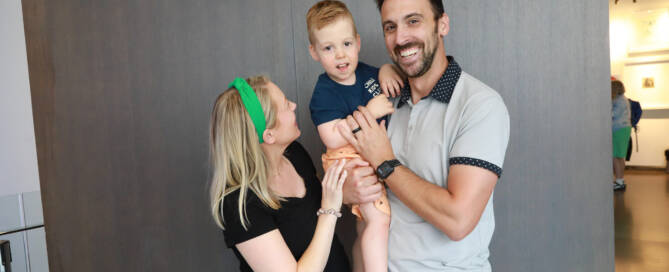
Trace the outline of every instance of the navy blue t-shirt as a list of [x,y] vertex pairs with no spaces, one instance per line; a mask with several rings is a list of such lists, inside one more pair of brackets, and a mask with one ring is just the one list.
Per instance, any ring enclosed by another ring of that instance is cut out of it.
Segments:
[[375,96],[381,94],[381,91],[378,78],[379,68],[374,67],[359,61],[355,72],[356,76],[356,80],[355,84],[349,86],[340,84],[331,79],[326,73],[320,75],[315,87],[310,104],[310,108],[312,120],[317,127],[322,124],[337,119],[342,119],[354,112],[360,105],[364,106]]

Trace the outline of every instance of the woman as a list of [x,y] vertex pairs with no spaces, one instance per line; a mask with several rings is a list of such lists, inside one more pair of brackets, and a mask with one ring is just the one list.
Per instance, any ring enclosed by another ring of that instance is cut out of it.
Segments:
[[611,85],[612,111],[612,125],[613,161],[613,170],[615,177],[614,186],[614,190],[622,190],[626,188],[624,181],[625,158],[628,148],[631,130],[630,107],[628,99],[624,96],[625,90],[624,86],[620,80],[612,80]]
[[342,246],[334,232],[342,200],[342,186],[347,174],[343,169],[344,161],[339,161],[327,170],[321,184],[318,180],[314,166],[307,152],[296,140],[300,134],[295,115],[296,104],[288,100],[277,86],[263,76],[246,79],[237,78],[216,100],[211,119],[211,151],[213,167],[213,176],[210,190],[212,214],[217,224],[222,228],[227,246],[232,248],[240,263],[240,271],[350,271],[349,263]]

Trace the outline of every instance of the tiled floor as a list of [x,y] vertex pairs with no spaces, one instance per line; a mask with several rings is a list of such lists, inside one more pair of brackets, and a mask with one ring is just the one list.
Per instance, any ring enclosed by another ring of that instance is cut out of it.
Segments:
[[669,174],[659,171],[627,170],[624,175],[628,187],[625,191],[614,192],[615,234],[615,264],[617,272],[639,271],[644,272],[669,272]]

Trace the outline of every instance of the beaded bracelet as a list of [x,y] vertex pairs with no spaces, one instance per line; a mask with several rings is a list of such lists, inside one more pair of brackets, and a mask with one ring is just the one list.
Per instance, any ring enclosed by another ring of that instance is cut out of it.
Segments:
[[336,216],[338,218],[339,218],[343,215],[338,211],[337,211],[334,209],[319,209],[316,214],[318,216],[322,215],[323,214],[328,214]]

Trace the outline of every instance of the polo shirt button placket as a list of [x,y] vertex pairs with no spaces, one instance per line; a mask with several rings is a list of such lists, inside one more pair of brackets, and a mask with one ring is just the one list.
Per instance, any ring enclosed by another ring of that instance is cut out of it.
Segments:
[[409,116],[409,120],[407,128],[405,146],[405,150],[408,150],[409,146],[412,142],[413,136],[413,131],[415,120],[415,116],[416,110],[415,112],[415,107],[411,107],[410,113]]

